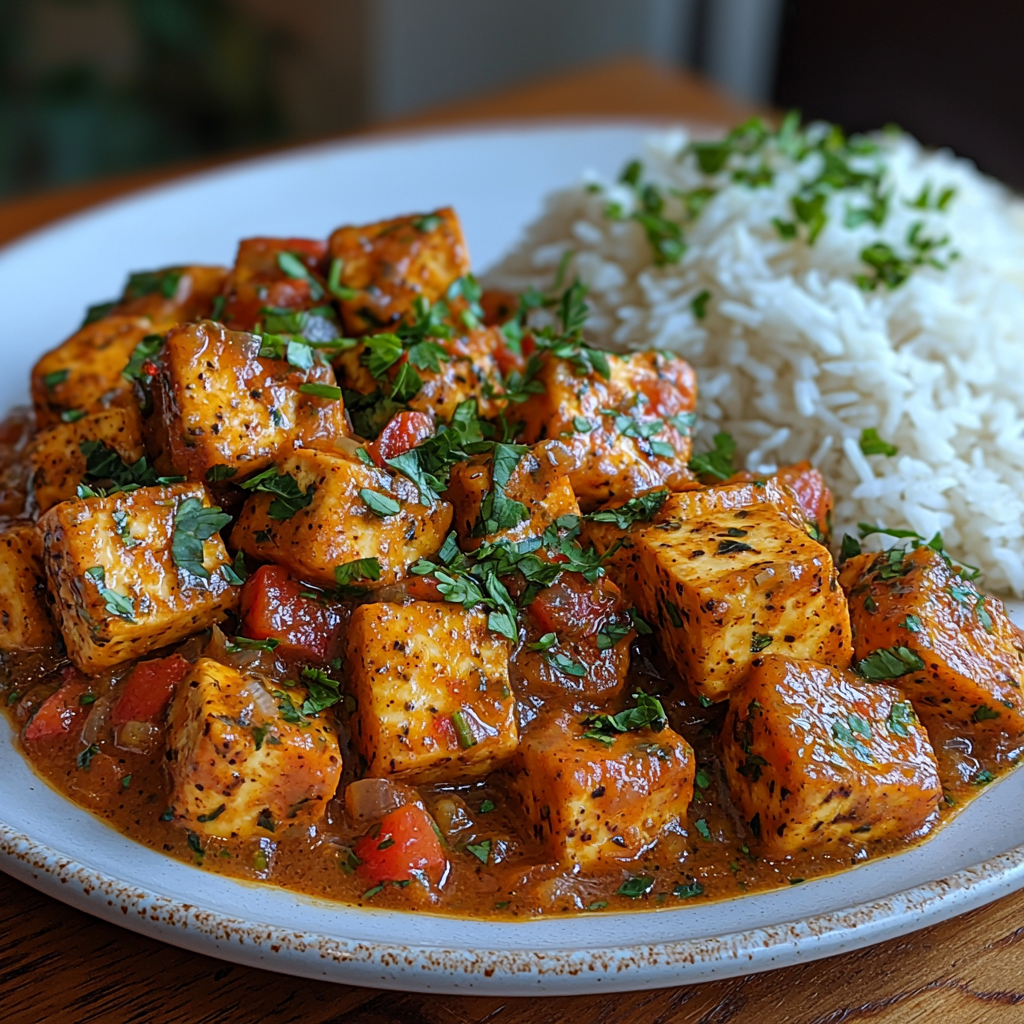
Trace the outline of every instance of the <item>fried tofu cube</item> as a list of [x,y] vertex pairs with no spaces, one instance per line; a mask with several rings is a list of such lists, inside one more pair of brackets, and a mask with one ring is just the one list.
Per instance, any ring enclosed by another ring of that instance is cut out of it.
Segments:
[[508,641],[487,629],[487,614],[437,602],[418,601],[407,604],[362,604],[353,609],[348,636],[349,691],[357,701],[351,725],[354,742],[369,777],[386,777],[418,782],[455,782],[489,773],[514,754],[518,740],[514,698],[508,682]]
[[235,263],[224,286],[225,299],[221,321],[233,330],[251,331],[264,319],[268,310],[304,311],[328,301],[324,283],[326,245],[323,241],[298,238],[253,237],[240,241]]
[[291,476],[306,503],[282,519],[275,495],[257,491],[247,500],[231,534],[232,545],[261,560],[283,565],[300,578],[331,587],[337,583],[336,568],[363,559],[376,559],[380,577],[359,576],[345,581],[382,587],[405,578],[409,567],[421,558],[429,558],[441,548],[452,519],[451,505],[439,500],[430,506],[421,505],[420,490],[410,481],[352,457],[299,448],[277,465],[278,476]]
[[[194,481],[240,478],[270,466],[280,449],[295,443],[310,445],[327,443],[348,431],[340,395],[320,397],[315,388],[335,389],[333,369],[303,346],[310,359],[306,369],[283,358],[261,358],[262,337],[228,330],[209,321],[172,328],[155,362],[157,370],[152,382],[153,413],[146,421],[146,438],[156,466],[167,475],[179,473]],[[314,394],[302,391],[313,386]]]
[[115,406],[136,405],[131,382],[122,375],[137,344],[153,331],[149,320],[141,317],[110,316],[84,326],[66,341],[43,356],[33,368],[31,381],[32,397],[39,429]]
[[228,273],[227,268],[216,266],[178,266],[130,274],[120,300],[113,310],[115,315],[149,318],[154,333],[162,333],[177,323],[207,319],[212,313],[215,299],[222,292]]
[[654,351],[623,356],[607,353],[609,378],[596,371],[582,373],[575,362],[544,353],[535,381],[544,388],[516,407],[516,418],[523,420],[522,439],[529,445],[547,438],[560,443],[572,488],[583,511],[588,512],[613,499],[625,500],[666,485],[673,490],[694,480],[688,466],[692,445],[690,434],[696,398],[696,378],[690,366],[680,358]]
[[126,406],[88,415],[71,423],[60,423],[43,431],[30,443],[28,455],[32,471],[32,483],[36,503],[41,514],[60,502],[74,498],[87,470],[87,455],[81,450],[83,442],[96,441],[115,453],[125,464],[133,465],[146,455],[142,434],[142,418],[137,406]]
[[175,561],[174,542],[179,530],[186,537],[199,507],[210,508],[209,496],[202,485],[180,484],[166,487],[148,487],[104,497],[70,501],[55,505],[38,521],[43,533],[47,579],[69,656],[78,668],[91,675],[185,638],[217,622],[238,605],[241,587],[232,585],[222,567],[231,562],[218,533],[201,543],[203,577]]
[[338,787],[343,763],[335,730],[326,715],[302,712],[303,691],[272,691],[261,678],[203,656],[178,685],[169,713],[168,765],[172,781],[171,805],[174,822],[200,835],[221,838],[277,837],[288,826],[307,827],[319,821]]
[[427,214],[414,214],[362,226],[343,226],[334,231],[328,244],[331,261],[340,261],[339,288],[350,290],[356,295],[339,301],[346,334],[352,336],[387,330],[410,316],[415,299],[421,296],[432,304],[444,296],[453,282],[470,271],[469,258],[460,223],[454,210],[446,207]]
[[628,595],[656,630],[664,655],[697,695],[714,701],[723,700],[741,682],[751,662],[762,652],[778,653],[848,668],[852,653],[849,613],[829,552],[772,505],[764,504],[736,510],[714,510],[689,519],[666,519],[636,534],[616,570]]
[[606,744],[583,735],[587,728],[564,711],[533,722],[523,736],[511,773],[511,785],[531,831],[553,860],[588,867],[600,862],[632,860],[648,849],[665,826],[685,818],[693,793],[696,757],[686,740],[667,727],[656,733],[649,728],[619,735]]
[[[477,403],[479,415],[484,418],[495,418],[506,405],[496,356],[501,344],[499,333],[489,328],[476,328],[466,331],[462,325],[453,321],[454,334],[450,339],[430,338],[430,344],[438,346],[437,369],[421,366],[414,371],[420,382],[419,389],[406,400],[409,409],[430,414],[444,422],[450,422],[461,403],[472,400]],[[410,367],[404,358],[385,369],[378,380],[369,373],[367,345],[360,344],[339,354],[334,363],[339,381],[345,389],[361,393],[362,399],[349,399],[349,409],[356,434],[369,438],[375,437],[395,407],[386,398],[400,385],[404,386]]]
[[474,550],[483,542],[501,541],[515,543],[540,536],[561,517],[569,515],[580,516],[580,510],[568,478],[562,471],[561,463],[549,456],[546,444],[542,443],[521,457],[502,488],[504,495],[511,501],[519,502],[523,507],[520,513],[524,518],[514,525],[488,531],[482,511],[485,499],[492,490],[492,456],[478,456],[452,467],[446,498],[452,503],[454,510],[454,524],[462,550]]
[[1001,601],[983,594],[938,552],[924,545],[910,552],[895,548],[883,554],[862,554],[843,564],[839,580],[848,593],[857,670],[868,679],[897,679],[929,728],[974,736],[977,753],[1005,758],[1019,752],[1024,734],[1024,632],[1010,620]]
[[616,515],[622,515],[623,501],[613,502],[597,510],[602,518],[585,520],[581,525],[581,534],[585,543],[593,544],[598,552],[607,556],[606,566],[614,573],[623,566],[629,566],[636,537],[665,523],[689,520],[711,513],[739,510],[765,504],[771,505],[796,526],[806,530],[806,517],[791,489],[772,477],[762,481],[735,480],[709,487],[693,482],[680,491],[665,494],[655,511],[649,516],[642,516],[623,525],[616,521]]
[[43,534],[33,525],[25,524],[12,527],[0,534],[0,650],[7,652],[44,648],[55,643],[58,635],[51,618],[46,599],[46,586],[43,562]]
[[723,760],[732,798],[768,857],[780,858],[804,849],[854,842],[862,843],[913,835],[927,826],[943,794],[930,738],[900,691],[889,685],[865,685],[849,672],[772,654],[755,660],[743,685],[733,691],[722,733]]

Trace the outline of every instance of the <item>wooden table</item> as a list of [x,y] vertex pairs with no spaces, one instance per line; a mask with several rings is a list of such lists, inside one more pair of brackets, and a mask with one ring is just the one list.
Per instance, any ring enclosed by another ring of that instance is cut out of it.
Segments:
[[[215,1021],[374,1024],[555,1024],[570,1022],[610,1024],[850,1024],[867,1021],[889,1024],[1009,1024],[1024,1021],[1024,892],[938,926],[858,952],[810,964],[722,982],[618,996],[529,999],[429,996],[373,991],[300,980],[225,963],[142,938],[73,910],[0,874],[0,1019],[9,1024],[28,1022],[146,1022],[150,1024],[196,1024]],[[491,119],[559,115],[685,117],[729,122],[749,112],[694,78],[630,60],[438,110],[397,126],[425,126]],[[183,172],[176,168],[84,185],[0,205],[0,243],[69,212]]]

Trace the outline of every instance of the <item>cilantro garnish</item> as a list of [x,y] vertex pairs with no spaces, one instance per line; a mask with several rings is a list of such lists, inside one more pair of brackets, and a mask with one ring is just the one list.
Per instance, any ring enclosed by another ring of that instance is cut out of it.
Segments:
[[667,727],[667,717],[662,703],[656,698],[637,691],[633,695],[636,705],[613,715],[601,714],[587,716],[582,723],[588,727],[583,734],[583,738],[591,739],[610,746],[619,734],[640,730],[648,727],[656,733]]
[[714,448],[710,451],[692,456],[689,462],[689,469],[696,474],[714,477],[719,480],[726,480],[736,472],[732,463],[736,448],[735,439],[728,432],[719,432],[713,438]]
[[209,573],[204,564],[204,543],[230,522],[232,517],[216,506],[204,507],[202,500],[196,497],[188,497],[180,503],[175,513],[172,537],[172,554],[174,563],[194,576],[204,579],[209,579]]
[[121,594],[107,587],[105,583],[105,570],[103,566],[94,566],[85,570],[85,575],[94,581],[100,596],[108,613],[122,618],[131,623],[135,623],[135,610],[132,598]]
[[289,518],[296,512],[310,505],[315,488],[312,484],[306,491],[302,491],[294,477],[289,474],[280,472],[277,467],[271,467],[238,485],[245,490],[275,495],[268,508],[268,515],[273,519],[283,520]]
[[859,444],[861,452],[866,455],[874,455],[879,454],[890,457],[898,454],[898,447],[887,442],[880,438],[875,428],[865,428],[861,434]]
[[606,509],[587,514],[584,518],[596,522],[611,523],[623,531],[638,522],[648,521],[661,509],[669,495],[667,489],[649,492],[629,500],[622,505],[612,509]]
[[341,698],[340,683],[329,677],[320,669],[308,666],[302,669],[301,676],[308,686],[308,694],[300,708],[301,713],[308,716],[318,713],[336,704]]
[[924,669],[925,664],[922,658],[914,651],[904,646],[896,646],[889,648],[881,648],[872,652],[866,657],[855,664],[855,670],[866,679],[875,681],[893,679]]

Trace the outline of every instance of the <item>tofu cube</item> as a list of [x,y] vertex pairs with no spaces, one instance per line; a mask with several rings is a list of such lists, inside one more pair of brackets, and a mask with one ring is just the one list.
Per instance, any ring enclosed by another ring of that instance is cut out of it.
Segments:
[[548,456],[546,445],[542,443],[522,457],[502,490],[507,498],[523,505],[527,517],[515,525],[486,533],[481,511],[484,500],[492,489],[492,456],[478,456],[452,467],[446,498],[453,504],[454,524],[462,550],[474,550],[484,542],[492,543],[499,540],[515,543],[540,536],[562,516],[570,515],[579,516],[580,510],[568,478],[561,470],[561,464]]
[[153,413],[146,421],[147,444],[157,466],[165,475],[181,474],[194,481],[241,478],[268,467],[281,449],[294,443],[309,445],[326,443],[348,432],[342,400],[303,393],[305,385],[335,386],[332,368],[317,358],[307,370],[291,364],[284,358],[260,358],[261,337],[229,330],[209,321],[172,328],[156,361],[157,372],[152,385]]
[[102,411],[113,406],[130,406],[136,404],[131,382],[122,375],[137,344],[153,331],[149,320],[140,317],[110,316],[85,326],[60,345],[43,356],[33,368],[31,382],[32,398],[39,429],[64,422],[81,414]]
[[[406,401],[409,409],[433,415],[441,421],[450,422],[459,404],[471,399],[477,402],[479,414],[485,418],[495,418],[506,405],[501,395],[503,389],[496,355],[501,343],[499,332],[489,328],[476,328],[467,332],[461,324],[453,320],[454,336],[449,339],[430,339],[446,353],[444,357],[438,354],[438,370],[418,366],[415,371],[421,382],[419,390]],[[393,411],[394,403],[381,402],[381,397],[391,395],[398,375],[408,369],[405,359],[398,361],[384,371],[379,380],[368,372],[366,344],[360,344],[338,356],[334,364],[340,382],[345,389],[358,392],[366,398],[350,401],[350,412],[356,434],[366,437],[375,437],[385,421],[379,410]]]
[[[308,504],[284,518],[276,518],[277,500],[272,494],[256,492],[248,499],[232,531],[231,544],[260,560],[280,563],[302,579],[332,587],[336,582],[335,568],[361,559],[378,559],[380,579],[359,581],[371,586],[384,586],[404,578],[408,568],[422,557],[434,556],[444,542],[452,517],[451,505],[439,500],[430,506],[422,506],[419,489],[408,480],[348,456],[299,448],[277,465],[279,474],[292,477],[302,494],[309,497]],[[372,509],[361,492],[367,491],[399,506],[397,513],[383,515]]]
[[515,700],[508,683],[508,642],[487,629],[487,615],[444,603],[418,601],[407,604],[362,604],[353,609],[348,636],[349,689],[357,704],[351,724],[352,737],[368,776],[393,778],[416,782],[456,782],[487,774],[514,754],[518,740]]
[[894,686],[863,684],[849,672],[772,654],[755,660],[744,684],[733,692],[721,735],[724,765],[732,798],[768,857],[781,858],[801,850],[851,842],[862,843],[913,835],[928,825],[943,794],[930,739],[905,698]]
[[171,806],[174,822],[202,836],[224,838],[277,837],[289,826],[307,827],[322,819],[327,802],[336,794],[343,764],[336,733],[326,714],[307,714],[301,710],[305,692],[272,690],[261,677],[200,657],[189,675],[179,683],[169,713],[168,766],[172,782]]
[[906,691],[918,714],[931,730],[973,735],[977,754],[1007,758],[1019,753],[1024,735],[1024,632],[1010,620],[1000,599],[982,594],[937,552],[923,545],[914,551],[859,555],[842,566],[840,580],[848,594],[857,670],[869,679],[892,679]]
[[265,318],[266,310],[306,310],[330,301],[324,285],[326,245],[322,240],[296,238],[252,237],[240,241],[235,263],[224,286],[225,299],[221,321],[234,330],[251,331]]
[[32,483],[36,503],[41,514],[58,503],[76,497],[77,489],[87,471],[87,459],[81,448],[82,442],[97,441],[117,454],[128,466],[136,463],[146,455],[142,437],[142,418],[137,406],[125,406],[91,414],[72,423],[63,423],[47,428],[35,437],[29,447],[28,456],[32,471]]
[[149,318],[153,333],[162,333],[175,324],[209,318],[213,309],[214,299],[222,293],[228,273],[225,267],[192,265],[170,267],[152,271],[138,272],[130,275],[121,298],[113,312],[118,315]]
[[7,652],[38,649],[56,644],[58,635],[47,607],[42,535],[34,525],[26,524],[12,527],[0,534],[0,650]]
[[722,701],[741,682],[751,662],[764,651],[844,667],[849,667],[852,653],[849,613],[829,552],[769,503],[736,510],[716,510],[688,519],[667,519],[635,535],[616,570],[626,591],[644,617],[654,626],[667,661],[682,675],[696,695]]
[[70,659],[86,674],[93,674],[185,638],[217,622],[238,605],[241,587],[231,585],[220,568],[231,561],[218,533],[202,543],[202,565],[208,577],[204,579],[175,563],[173,548],[178,513],[187,499],[197,499],[209,508],[210,499],[203,485],[180,484],[166,487],[148,487],[103,498],[69,501],[56,505],[41,517],[47,578]]
[[470,270],[469,256],[457,215],[451,208],[442,208],[431,213],[406,216],[362,226],[343,226],[334,231],[328,242],[330,260],[339,260],[341,269],[338,284],[356,293],[354,297],[342,299],[339,303],[347,336],[359,335],[387,330],[410,316],[415,298],[422,296],[432,304],[443,297],[452,283]]
[[656,733],[648,729],[617,735],[609,745],[583,736],[586,728],[578,719],[564,712],[536,720],[523,735],[511,774],[512,789],[520,803],[526,823],[552,860],[587,868],[601,862],[632,860],[647,850],[665,826],[684,819],[693,795],[695,756],[687,741],[667,727]]
[[690,433],[696,398],[696,378],[686,361],[663,353],[647,352],[623,356],[606,354],[611,377],[607,379],[597,372],[583,373],[572,361],[544,354],[536,380],[544,389],[516,407],[516,418],[523,420],[522,438],[528,445],[546,439],[559,442],[572,488],[583,511],[588,512],[613,499],[625,500],[666,485],[674,490],[694,479],[688,468],[692,445]]
[[[581,525],[582,542],[593,544],[600,553],[607,554],[606,565],[613,574],[630,563],[636,539],[642,533],[654,530],[666,523],[690,520],[707,514],[740,510],[766,504],[772,506],[797,527],[806,529],[807,518],[790,488],[771,477],[761,481],[735,480],[709,487],[693,482],[680,491],[667,494],[659,508],[649,518],[637,520],[623,529],[613,521],[585,520]],[[625,503],[616,500],[598,510],[611,514]]]

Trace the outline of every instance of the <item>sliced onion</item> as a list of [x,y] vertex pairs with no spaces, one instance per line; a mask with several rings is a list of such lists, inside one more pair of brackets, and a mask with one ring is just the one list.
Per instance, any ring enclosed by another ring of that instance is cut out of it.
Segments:
[[116,731],[115,744],[120,748],[140,752],[147,752],[161,732],[160,727],[152,723],[137,721],[131,721],[122,724]]
[[109,733],[109,722],[112,706],[111,697],[108,695],[100,698],[95,702],[82,730],[81,741],[83,745],[88,746],[95,744],[102,740],[106,739]]
[[474,822],[467,804],[461,797],[455,794],[444,794],[435,801],[431,809],[436,822],[446,839],[450,840],[458,834],[472,827]]
[[388,813],[408,803],[418,802],[417,793],[410,787],[395,783],[387,779],[368,778],[355,781],[348,785],[345,792],[345,807],[349,817],[358,822],[376,821]]
[[264,718],[273,720],[278,717],[278,705],[269,691],[258,678],[250,676],[246,680],[245,689]]

